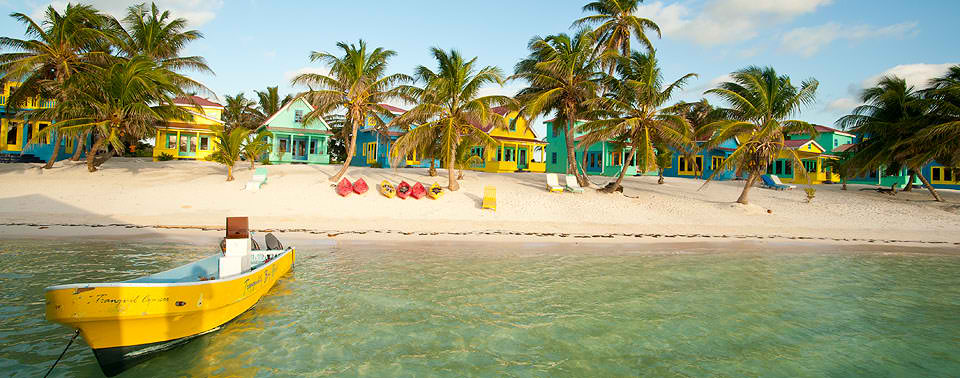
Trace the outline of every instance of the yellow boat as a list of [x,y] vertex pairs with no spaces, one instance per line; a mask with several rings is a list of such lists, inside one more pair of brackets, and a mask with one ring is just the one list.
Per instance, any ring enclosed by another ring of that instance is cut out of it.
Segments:
[[443,188],[436,182],[430,186],[427,193],[431,198],[435,200],[438,199],[443,196],[444,192]]
[[389,198],[393,198],[396,194],[396,188],[391,183],[384,179],[378,186],[380,191],[385,197]]
[[[253,307],[273,286],[277,280],[291,270],[295,259],[295,249],[291,247],[284,248],[268,233],[267,243],[273,250],[249,250],[248,258],[231,256],[229,244],[224,250],[225,256],[219,253],[196,262],[167,271],[124,282],[59,285],[45,288],[47,320],[80,330],[80,334],[93,351],[105,375],[114,376],[160,352],[182,344],[198,336],[214,331]],[[232,270],[222,260],[249,261],[238,265],[237,273],[229,276],[219,273]]]

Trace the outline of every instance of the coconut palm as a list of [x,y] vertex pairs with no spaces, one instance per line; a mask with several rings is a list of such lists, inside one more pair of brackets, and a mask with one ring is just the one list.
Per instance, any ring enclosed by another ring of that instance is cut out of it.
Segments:
[[260,125],[260,114],[255,107],[256,103],[251,100],[246,98],[244,93],[239,93],[234,96],[226,95],[223,113],[223,119],[227,129],[240,128],[252,129]]
[[232,172],[236,162],[240,157],[246,153],[245,146],[247,138],[251,131],[248,129],[238,127],[231,129],[222,128],[218,130],[214,136],[215,152],[209,156],[209,160],[225,165],[227,168],[227,177],[226,181],[233,181],[234,179]]
[[[717,130],[703,148],[712,148],[733,137],[738,137],[740,144],[708,179],[706,185],[720,172],[735,168],[740,172],[747,171],[748,177],[737,203],[748,204],[748,192],[772,161],[785,153],[796,167],[803,164],[795,151],[784,147],[785,135],[797,132],[814,136],[818,133],[808,122],[786,119],[799,112],[801,108],[814,102],[818,83],[815,79],[808,79],[797,88],[786,75],[778,75],[772,67],[762,67],[751,66],[731,74],[733,81],[720,83],[718,87],[705,92],[717,96],[729,103],[730,108],[720,109],[726,117],[707,126]],[[802,177],[806,178],[806,169],[795,169]]]
[[171,118],[188,119],[190,113],[173,104],[173,99],[184,95],[183,91],[172,78],[171,72],[148,57],[138,56],[131,59],[121,59],[105,67],[93,67],[88,71],[77,72],[66,83],[67,87],[84,88],[75,92],[61,103],[57,104],[60,114],[65,117],[57,124],[67,132],[90,131],[96,139],[87,155],[87,167],[91,173],[111,155],[98,158],[97,154],[108,142],[117,150],[122,150],[121,136],[136,133],[141,129]]
[[409,130],[397,140],[391,152],[391,159],[397,161],[413,151],[422,150],[438,142],[442,162],[448,167],[448,190],[455,191],[460,188],[455,176],[456,153],[459,146],[467,140],[473,146],[494,146],[498,143],[482,129],[482,125],[492,125],[496,127],[507,127],[506,117],[491,111],[491,107],[514,103],[511,98],[504,96],[479,96],[480,89],[491,84],[502,85],[504,81],[502,71],[495,66],[476,67],[477,57],[467,60],[456,50],[446,51],[433,47],[430,51],[437,63],[437,71],[421,65],[415,69],[415,78],[425,86],[421,89],[412,89],[411,93],[416,96],[417,105],[391,122]]
[[[644,0],[599,0],[588,3],[581,9],[585,12],[594,12],[595,14],[584,17],[575,21],[571,26],[578,28],[586,26],[595,27],[597,48],[605,52],[610,57],[631,55],[631,41],[634,37],[642,44],[647,51],[654,51],[653,45],[646,35],[647,31],[655,31],[658,37],[662,37],[659,26],[651,20],[636,15],[639,6]],[[617,59],[608,59],[609,72],[612,76]]]
[[472,154],[473,147],[482,144],[482,141],[472,141],[468,139],[464,139],[458,147],[455,156],[455,165],[458,171],[457,180],[462,180],[464,176],[463,170],[474,164],[483,164],[483,159],[476,155]]
[[589,146],[609,140],[616,140],[630,147],[630,156],[622,163],[621,171],[614,185],[609,185],[601,191],[612,193],[619,189],[630,162],[637,158],[639,168],[644,172],[658,167],[655,146],[681,148],[688,147],[691,143],[686,131],[691,127],[688,120],[674,111],[672,107],[663,107],[676,91],[681,90],[686,81],[698,75],[689,73],[664,86],[662,73],[654,52],[646,54],[635,52],[628,58],[623,56],[617,65],[618,72],[620,79],[609,78],[611,90],[605,96],[588,101],[590,106],[595,109],[591,112],[597,120],[587,122],[577,129],[586,134],[578,145]]
[[593,48],[595,41],[591,30],[583,30],[572,36],[565,34],[552,35],[544,38],[535,37],[527,44],[531,54],[516,65],[514,74],[510,79],[523,79],[529,84],[515,96],[522,106],[520,116],[530,119],[543,115],[555,114],[554,132],[564,132],[567,152],[567,174],[575,175],[581,186],[588,186],[587,177],[578,169],[575,155],[574,136],[575,125],[587,111],[587,102],[597,97],[600,87],[601,72],[599,72],[601,61]]
[[[14,109],[21,107],[29,99],[38,97],[51,98],[60,103],[70,96],[70,89],[65,85],[71,76],[90,65],[90,61],[107,54],[98,48],[108,36],[99,29],[106,19],[90,6],[68,4],[62,14],[51,6],[47,8],[40,24],[23,13],[14,13],[10,16],[26,26],[26,39],[0,37],[0,49],[13,51],[0,54],[0,77],[11,78],[23,78],[18,88],[8,99],[7,107]],[[25,112],[20,114],[33,120],[57,120],[57,108]],[[35,142],[41,138],[47,139],[52,133],[54,146],[59,146],[62,133],[58,128],[48,127],[43,135],[39,135],[28,143]],[[54,148],[51,156],[43,168],[50,169],[57,160],[59,148]]]
[[863,89],[860,99],[864,104],[855,108],[852,113],[839,119],[836,124],[854,133],[866,137],[856,145],[857,152],[849,161],[857,175],[885,167],[889,170],[898,170],[904,166],[910,168],[927,188],[936,201],[943,200],[922,173],[921,168],[939,156],[944,150],[939,150],[939,145],[949,143],[933,143],[920,136],[931,122],[932,102],[924,100],[919,92],[913,86],[909,86],[903,78],[888,76],[880,79],[875,87]]
[[243,146],[243,155],[250,163],[251,171],[254,167],[255,161],[259,159],[269,152],[271,148],[269,138],[272,137],[272,133],[264,129],[255,134],[251,132],[248,137]]
[[293,100],[293,96],[287,94],[285,97],[281,98],[278,92],[278,86],[267,87],[265,91],[254,91],[258,97],[258,109],[264,117],[269,117],[276,113],[284,106],[288,103]]
[[299,75],[292,80],[293,85],[305,85],[312,89],[301,95],[317,109],[305,115],[304,122],[336,112],[342,113],[342,137],[350,135],[346,146],[347,154],[342,167],[330,180],[334,182],[339,181],[346,172],[356,150],[356,141],[358,129],[370,118],[378,128],[386,127],[382,117],[375,115],[386,115],[391,114],[379,104],[398,99],[410,100],[401,84],[413,81],[410,76],[401,74],[386,74],[388,60],[397,54],[392,50],[377,48],[369,51],[366,42],[360,40],[357,45],[338,42],[337,47],[343,51],[340,56],[324,52],[313,51],[309,59],[313,62],[321,61],[329,66],[329,74],[307,73]]
[[[673,108],[677,114],[686,118],[689,124],[688,134],[693,141],[708,141],[715,131],[713,122],[723,117],[722,112],[709,103],[705,98],[695,102],[683,102],[676,104]],[[692,143],[690,147],[683,150],[683,154],[687,161],[693,161],[696,154],[703,150],[703,145]],[[693,168],[696,170],[695,175],[699,178],[702,174],[702,167],[697,165]]]
[[664,176],[664,172],[666,168],[670,166],[674,154],[672,149],[665,145],[661,144],[655,146],[656,151],[656,155],[655,157],[657,166],[658,176],[658,184],[661,185],[665,182]]

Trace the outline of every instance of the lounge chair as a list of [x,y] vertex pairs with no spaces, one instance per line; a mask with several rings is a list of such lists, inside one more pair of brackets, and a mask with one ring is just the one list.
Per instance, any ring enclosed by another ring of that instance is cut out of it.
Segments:
[[266,183],[267,179],[267,169],[262,167],[256,169],[254,174],[252,178],[246,185],[245,190],[250,191],[259,191],[262,185]]
[[482,209],[490,209],[496,211],[496,186],[486,186],[484,189],[484,193],[482,203]]
[[793,189],[797,187],[794,185],[784,184],[777,175],[769,175],[771,179],[775,184],[786,187],[788,189]]
[[546,187],[549,192],[563,192],[564,188],[559,183],[559,179],[555,173],[547,173],[546,178]]
[[788,189],[788,186],[776,184],[770,176],[771,175],[762,175],[761,178],[763,183],[762,187],[770,189],[779,190],[784,190]]
[[575,176],[573,175],[565,175],[565,189],[573,193],[584,193],[584,188],[580,187]]

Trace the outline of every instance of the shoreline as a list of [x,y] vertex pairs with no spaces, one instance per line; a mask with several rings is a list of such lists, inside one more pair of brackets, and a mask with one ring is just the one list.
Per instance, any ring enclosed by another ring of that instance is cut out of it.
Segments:
[[[594,234],[588,233],[562,233],[518,232],[502,230],[483,230],[463,232],[436,232],[385,230],[326,230],[299,228],[272,228],[262,229],[250,228],[257,234],[273,233],[283,240],[292,240],[302,243],[324,245],[359,242],[433,243],[437,242],[551,244],[555,245],[572,244],[628,244],[637,245],[683,243],[768,242],[786,244],[843,246],[892,246],[953,249],[960,246],[960,242],[883,239],[811,237],[788,235],[701,234],[621,233]],[[53,224],[31,223],[0,223],[0,240],[70,239],[83,238],[99,240],[150,241],[173,241],[194,244],[205,244],[216,243],[226,228],[221,226],[136,225],[132,224]]]

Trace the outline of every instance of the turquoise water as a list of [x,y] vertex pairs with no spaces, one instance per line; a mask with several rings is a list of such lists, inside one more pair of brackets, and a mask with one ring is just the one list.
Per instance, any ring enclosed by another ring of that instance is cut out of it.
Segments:
[[[368,244],[345,247],[300,247],[295,268],[259,305],[218,332],[203,337],[127,371],[122,376],[523,376],[870,376],[957,376],[960,366],[960,254],[832,251],[822,246],[809,247],[807,252],[769,252],[770,246],[738,247],[736,253],[726,244],[703,247],[638,246],[627,249],[598,246],[559,251],[548,245],[522,247],[498,245],[465,247]],[[169,268],[210,254],[208,248],[110,242],[0,241],[0,371],[20,378],[42,375],[72,335],[70,330],[44,321],[42,288],[51,284],[127,279]],[[54,375],[84,377],[101,375],[92,354],[81,340],[70,349]]]

